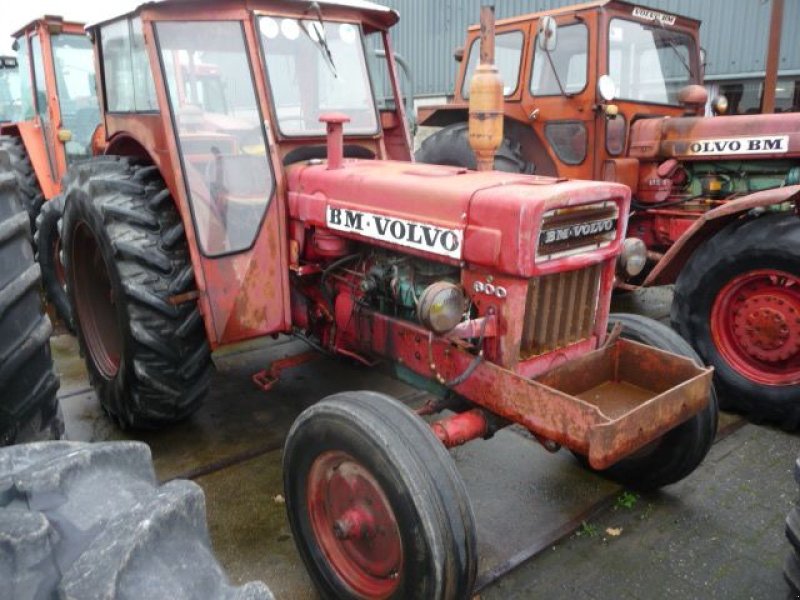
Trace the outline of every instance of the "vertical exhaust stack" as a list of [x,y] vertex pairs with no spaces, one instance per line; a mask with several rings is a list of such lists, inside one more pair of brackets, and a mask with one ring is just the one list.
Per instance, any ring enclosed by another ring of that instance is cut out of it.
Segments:
[[470,82],[469,97],[469,142],[477,160],[477,171],[493,170],[495,154],[502,141],[503,135],[503,84],[494,62],[495,50],[495,35],[494,6],[482,6],[480,20],[480,62]]

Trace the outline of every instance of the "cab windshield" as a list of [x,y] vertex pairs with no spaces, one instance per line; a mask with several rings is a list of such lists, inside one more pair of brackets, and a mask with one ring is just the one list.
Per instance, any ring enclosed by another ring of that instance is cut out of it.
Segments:
[[307,20],[263,16],[258,18],[258,25],[276,116],[281,133],[290,136],[316,136],[325,134],[325,124],[319,121],[320,115],[329,112],[345,113],[351,121],[343,126],[345,134],[377,134],[377,116],[364,53],[364,45],[360,27],[356,24],[328,21],[320,21],[313,17]]
[[[21,112],[20,91],[19,72],[16,66],[16,62],[0,57],[0,122],[13,122],[18,120]],[[8,60],[8,66],[4,63]]]
[[685,33],[670,29],[657,23],[645,24],[622,19],[611,19],[609,30],[608,73],[617,85],[616,95],[618,99],[669,105],[678,105],[678,92],[686,85],[698,82],[695,64],[695,48],[693,39]]

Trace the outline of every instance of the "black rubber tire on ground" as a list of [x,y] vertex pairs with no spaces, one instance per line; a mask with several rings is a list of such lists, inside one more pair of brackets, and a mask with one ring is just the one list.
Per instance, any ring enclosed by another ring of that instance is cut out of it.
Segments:
[[328,561],[313,530],[308,507],[309,474],[317,458],[331,452],[344,452],[366,468],[383,490],[397,521],[404,559],[396,574],[398,585],[391,593],[390,598],[421,598],[458,599],[470,597],[477,569],[476,544],[474,518],[464,484],[449,454],[425,423],[405,406],[386,395],[363,391],[336,394],[305,410],[293,424],[285,443],[283,459],[284,484],[287,512],[297,547],[318,590],[324,598],[353,598],[352,590]]
[[735,410],[755,421],[770,421],[790,431],[800,427],[800,385],[765,385],[747,378],[735,370],[718,351],[711,332],[710,317],[714,302],[721,289],[735,277],[754,270],[768,268],[781,270],[794,274],[800,274],[800,218],[785,213],[763,216],[756,219],[738,221],[728,226],[702,244],[687,262],[677,279],[671,313],[672,326],[694,347],[705,362],[715,368],[715,381],[721,395],[723,409]]
[[18,183],[19,189],[19,199],[23,208],[28,212],[30,232],[34,231],[36,219],[43,203],[44,198],[33,168],[22,140],[18,136],[0,135],[0,173],[9,172],[13,173]]
[[[716,393],[712,384],[708,406],[685,422],[671,430],[657,440],[633,455],[598,473],[603,476],[631,488],[644,491],[656,489],[676,482],[688,476],[702,461],[712,446],[717,431],[718,419],[718,403]],[[670,328],[652,319],[633,314],[613,313],[610,316],[609,329],[617,322],[623,325],[621,337],[693,359],[699,365],[703,364],[700,358],[683,338]],[[584,457],[578,456],[580,462],[589,468],[588,463]]]
[[[800,597],[800,505],[796,505],[790,512],[787,517],[785,523],[785,534],[791,545],[790,551],[784,563],[784,577],[790,589],[790,597],[795,598]],[[794,472],[794,479],[800,485],[800,457],[795,461]]]
[[42,285],[46,299],[53,307],[57,316],[65,325],[71,333],[75,332],[72,310],[63,281],[59,278],[58,273],[63,271],[60,253],[61,245],[59,228],[64,209],[64,197],[60,195],[44,203],[36,219],[36,230],[34,236],[34,245],[37,261],[41,267],[42,277]]
[[[65,193],[66,207],[62,228],[67,289],[81,351],[86,361],[90,379],[104,409],[124,427],[154,428],[186,418],[199,407],[209,387],[211,368],[210,353],[201,316],[195,301],[172,304],[170,298],[195,290],[195,281],[183,225],[157,167],[141,165],[127,158],[100,157],[75,166]],[[91,293],[95,273],[99,289],[106,289],[106,295]],[[97,343],[98,330],[108,336],[109,344]]]
[[[415,155],[416,162],[463,167],[476,170],[476,158],[469,144],[467,123],[457,123],[444,127],[424,140]],[[526,161],[522,156],[520,144],[506,137],[502,142],[495,156],[495,170],[507,172],[533,174],[535,165]]]
[[[0,175],[0,445],[61,438],[64,428],[56,394],[60,383],[54,372],[49,343],[52,326],[47,316],[43,314],[39,293],[40,269],[34,261],[27,215],[19,201],[19,187],[13,175],[7,172]],[[5,160],[0,155],[0,165]]]
[[274,596],[262,582],[251,582],[239,587],[231,586],[213,553],[206,524],[205,501],[201,488],[191,481],[175,480],[158,487],[148,445],[138,442],[81,443],[77,442],[39,442],[0,449],[0,538],[5,559],[0,561],[0,579],[3,583],[3,597],[25,600],[36,598],[63,598],[133,600],[170,598],[177,599],[271,600]]

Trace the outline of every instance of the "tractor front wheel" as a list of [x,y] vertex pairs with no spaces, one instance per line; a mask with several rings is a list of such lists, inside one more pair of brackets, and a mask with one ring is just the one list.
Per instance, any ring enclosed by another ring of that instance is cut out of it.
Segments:
[[210,352],[199,310],[194,301],[179,303],[170,301],[193,290],[195,282],[182,222],[157,167],[139,165],[127,158],[101,157],[77,165],[65,192],[66,206],[62,227],[67,289],[74,313],[78,341],[93,385],[104,409],[123,426],[152,428],[183,419],[198,408],[210,384]]
[[672,314],[673,326],[693,345],[708,364],[714,366],[716,380],[722,396],[722,406],[741,412],[755,420],[771,421],[789,430],[800,428],[800,218],[791,214],[775,214],[730,225],[705,242],[685,265],[676,283]]
[[[700,464],[712,446],[718,423],[718,405],[716,393],[712,384],[708,406],[698,413],[629,457],[597,473],[632,488],[643,490],[652,490],[677,482],[692,473]],[[636,315],[618,313],[610,315],[610,329],[616,322],[622,325],[621,337],[679,355],[690,358],[702,366],[701,359],[683,338],[670,328],[654,320]],[[590,468],[585,457],[579,456],[581,463]]]
[[464,485],[446,449],[420,418],[394,399],[378,393],[354,392],[333,395],[302,412],[292,427],[285,443],[283,463],[284,485],[288,517],[298,549],[321,595],[327,598],[426,598],[457,599],[470,597],[477,567],[474,519]]

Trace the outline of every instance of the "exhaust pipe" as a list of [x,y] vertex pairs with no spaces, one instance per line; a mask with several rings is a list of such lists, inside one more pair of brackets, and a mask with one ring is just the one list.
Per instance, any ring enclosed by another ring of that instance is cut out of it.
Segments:
[[494,63],[495,49],[495,31],[494,6],[482,6],[480,17],[480,62],[471,79],[469,93],[469,142],[477,160],[477,171],[493,170],[495,154],[502,141],[503,135],[503,82]]

